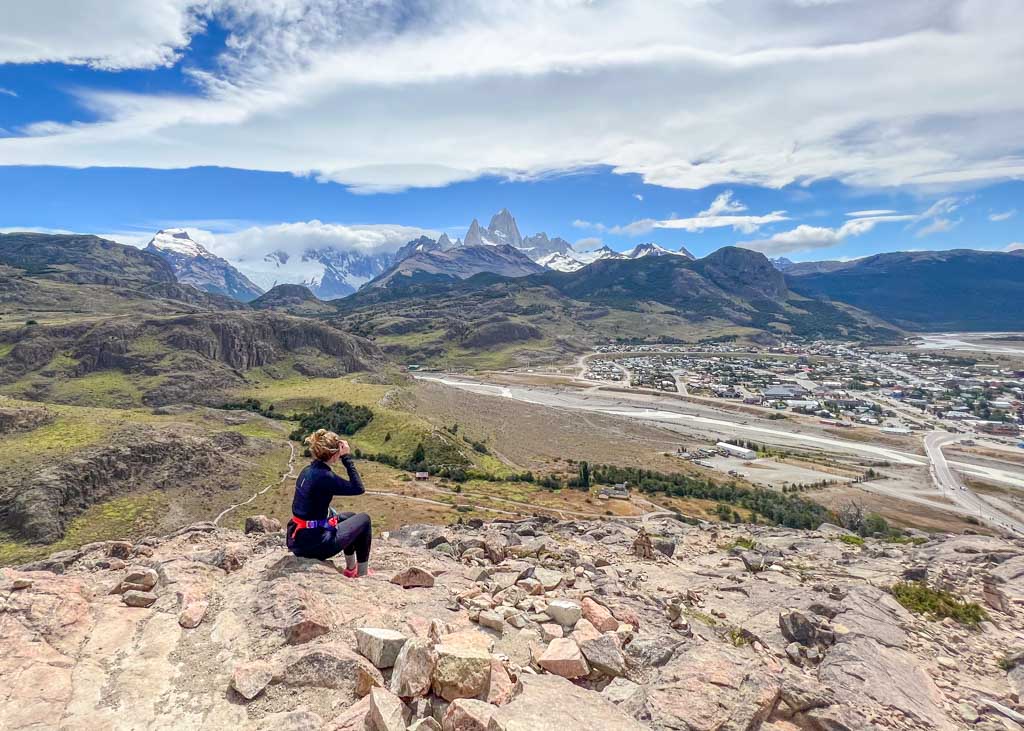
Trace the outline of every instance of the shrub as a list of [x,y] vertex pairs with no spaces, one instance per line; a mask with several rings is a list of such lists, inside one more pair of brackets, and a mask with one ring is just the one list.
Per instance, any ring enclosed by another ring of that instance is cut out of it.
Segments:
[[927,616],[935,620],[943,619],[949,617],[961,624],[973,627],[989,618],[986,612],[978,603],[968,602],[961,597],[947,591],[933,588],[921,581],[900,582],[890,587],[890,592],[900,604],[910,611]]
[[351,435],[369,423],[373,417],[373,412],[367,407],[354,405],[347,402],[336,402],[328,406],[318,406],[311,412],[296,414],[291,418],[299,422],[299,426],[290,434],[290,439],[297,441],[302,441],[310,434],[321,428],[343,435]]
[[846,534],[839,537],[840,541],[848,545],[858,546],[860,547],[864,546],[865,542],[862,537],[850,534]]

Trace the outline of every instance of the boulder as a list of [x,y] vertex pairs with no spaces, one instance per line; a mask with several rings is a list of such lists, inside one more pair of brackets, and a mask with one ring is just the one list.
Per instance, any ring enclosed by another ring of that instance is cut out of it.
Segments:
[[119,594],[125,591],[133,590],[145,592],[152,590],[158,582],[159,578],[157,573],[154,569],[146,567],[130,567],[121,582]]
[[582,616],[582,610],[580,604],[574,601],[565,599],[556,599],[548,603],[546,612],[553,620],[563,627],[572,628]]
[[433,674],[432,685],[434,693],[449,701],[461,698],[481,698],[485,696],[489,683],[491,667],[491,657],[489,651],[481,647],[467,644],[441,644],[436,646],[437,660]]
[[478,700],[468,699],[457,699],[450,704],[444,715],[442,722],[442,731],[487,731],[491,719],[497,708],[489,703]]
[[488,610],[486,611],[481,611],[479,617],[478,621],[481,626],[494,630],[500,633],[503,629],[505,621],[503,617],[495,611]]
[[208,602],[204,600],[197,600],[188,604],[179,612],[178,619],[178,624],[185,629],[194,629],[202,622],[208,609]]
[[624,713],[599,693],[579,687],[561,677],[550,675],[524,675],[521,680],[522,690],[511,702],[498,708],[492,716],[487,731],[581,731],[593,729],[603,731],[641,731],[645,727]]
[[576,642],[588,664],[603,673],[612,677],[625,675],[626,663],[614,633],[601,634],[587,619],[581,619],[573,632],[572,639]]
[[230,683],[232,688],[246,700],[251,700],[261,693],[271,681],[274,675],[273,668],[268,662],[257,660],[237,665],[233,671]]
[[436,661],[436,655],[433,642],[423,638],[413,638],[404,643],[394,663],[390,685],[391,692],[405,699],[427,695],[430,689]]
[[282,526],[279,520],[264,515],[248,516],[245,521],[244,530],[245,534],[258,533],[275,533],[282,530]]
[[124,592],[122,598],[123,603],[130,607],[144,608],[152,606],[155,602],[157,598],[155,594],[147,591],[136,590],[132,589]]
[[587,620],[600,632],[613,632],[618,629],[619,623],[608,609],[595,601],[589,597],[585,597],[582,601],[581,609],[582,615]]
[[391,579],[391,583],[398,585],[406,589],[419,587],[426,588],[433,587],[435,582],[434,576],[428,571],[422,568],[415,566],[410,566],[396,574]]
[[[366,731],[369,727],[370,704],[371,700],[368,694],[354,704],[342,711],[339,715],[332,719],[327,728],[331,731]],[[305,731],[312,731],[311,728]]]
[[385,683],[382,675],[368,660],[342,645],[328,644],[320,644],[315,647],[300,650],[291,656],[280,675],[280,681],[289,686],[344,689],[359,697],[365,696],[373,687],[383,687]]
[[488,688],[485,700],[490,704],[503,705],[511,700],[515,692],[516,687],[504,665],[499,659],[492,657],[490,663],[490,672]]
[[561,572],[539,567],[533,570],[533,578],[539,581],[545,591],[552,591],[558,588],[561,584],[564,578]]
[[551,642],[540,657],[538,663],[541,667],[549,672],[562,677],[572,679],[588,676],[591,671],[580,648],[574,640],[567,638],[558,638]]
[[601,692],[604,697],[613,703],[628,716],[638,718],[644,713],[646,702],[646,692],[643,686],[624,677],[615,677]]
[[398,656],[407,639],[403,634],[394,630],[364,627],[356,629],[356,637],[358,652],[365,657],[379,669],[384,669],[393,667]]
[[395,695],[383,688],[373,688],[370,694],[370,704],[369,719],[371,727],[376,731],[406,731],[408,725],[411,718],[411,713],[408,707]]

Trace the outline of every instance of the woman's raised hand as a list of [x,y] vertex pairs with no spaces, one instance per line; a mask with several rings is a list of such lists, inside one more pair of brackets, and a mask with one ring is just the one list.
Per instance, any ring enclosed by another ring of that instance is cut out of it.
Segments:
[[345,440],[339,440],[339,449],[338,453],[339,457],[351,454],[351,449],[349,443]]

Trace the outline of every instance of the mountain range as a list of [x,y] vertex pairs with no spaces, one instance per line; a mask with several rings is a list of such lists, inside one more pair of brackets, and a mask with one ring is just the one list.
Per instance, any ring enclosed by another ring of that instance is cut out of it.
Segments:
[[191,238],[185,229],[166,229],[157,233],[145,249],[166,259],[180,282],[191,284],[204,291],[248,302],[279,284],[298,284],[308,288],[321,300],[331,300],[349,296],[364,286],[385,286],[417,272],[444,277],[463,278],[487,271],[504,276],[524,276],[544,269],[575,271],[601,259],[634,259],[646,256],[680,255],[692,260],[693,256],[684,248],[672,252],[653,243],[643,243],[625,252],[616,252],[606,246],[593,250],[577,250],[567,240],[541,232],[524,238],[512,213],[506,207],[493,215],[486,229],[474,218],[463,238],[451,239],[445,232],[435,239],[424,235],[410,241],[394,252],[364,252],[331,247],[311,248],[297,254],[279,250],[252,257],[245,256],[233,263],[214,254]]

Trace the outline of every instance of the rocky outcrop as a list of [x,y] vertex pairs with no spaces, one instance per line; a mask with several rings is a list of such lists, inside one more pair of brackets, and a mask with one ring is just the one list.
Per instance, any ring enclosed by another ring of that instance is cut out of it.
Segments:
[[[0,727],[17,731],[38,728],[39,718],[60,718],[68,728],[262,728],[517,731],[637,730],[678,731],[775,731],[1005,729],[1021,711],[1018,639],[1024,631],[1015,601],[993,621],[971,628],[910,613],[882,589],[928,558],[929,573],[976,601],[993,565],[964,563],[962,556],[998,556],[1009,567],[1024,551],[1018,543],[994,538],[972,544],[984,553],[964,553],[942,545],[971,543],[940,536],[924,546],[868,542],[864,549],[845,545],[831,533],[682,524],[671,519],[648,521],[647,531],[676,545],[672,557],[658,551],[639,559],[631,550],[639,532],[626,522],[556,522],[546,519],[451,526],[409,526],[374,542],[375,577],[349,580],[332,564],[287,555],[269,518],[259,517],[248,535],[201,523],[161,539],[92,544],[26,568],[0,570],[0,680]],[[742,531],[766,559],[764,570],[752,574],[729,546]],[[429,575],[431,582],[391,582],[390,576]]]
[[9,434],[19,432],[30,431],[50,422],[53,418],[53,414],[45,408],[25,407],[7,407],[0,405],[0,434]]
[[177,429],[136,427],[129,431],[114,433],[107,445],[88,448],[22,477],[11,474],[0,477],[0,524],[13,533],[34,542],[52,543],[62,536],[69,521],[93,504],[134,491],[185,485],[189,476],[203,481],[220,474],[243,450],[247,438],[235,432],[225,432],[207,438]]
[[186,402],[221,403],[227,390],[244,384],[240,372],[273,364],[286,358],[308,374],[338,376],[353,372],[373,370],[383,364],[383,356],[373,343],[314,320],[269,311],[203,313],[155,319],[115,319],[72,326],[37,326],[22,328],[14,334],[14,348],[0,362],[0,381],[10,381],[47,367],[58,353],[68,353],[67,363],[55,369],[51,375],[75,378],[110,369],[130,376],[161,376],[159,380],[145,386],[143,401],[151,405]]

